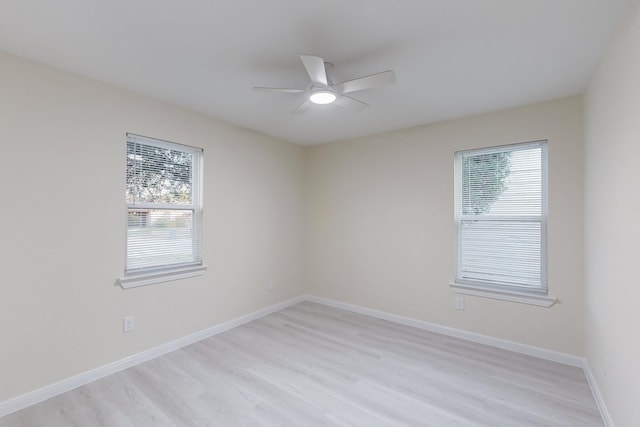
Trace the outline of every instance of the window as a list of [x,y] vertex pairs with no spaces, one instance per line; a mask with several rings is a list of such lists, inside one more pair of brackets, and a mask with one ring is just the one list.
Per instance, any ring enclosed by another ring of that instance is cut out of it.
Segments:
[[126,185],[125,196],[127,208],[126,256],[125,277],[119,280],[123,287],[137,286],[200,274],[204,269],[201,256],[201,230],[202,208],[201,173],[202,149],[190,147],[127,133],[126,166]]
[[455,211],[457,256],[455,282],[454,286],[508,292],[543,295],[547,294],[546,269],[547,162],[547,141],[533,142],[492,148],[455,152]]

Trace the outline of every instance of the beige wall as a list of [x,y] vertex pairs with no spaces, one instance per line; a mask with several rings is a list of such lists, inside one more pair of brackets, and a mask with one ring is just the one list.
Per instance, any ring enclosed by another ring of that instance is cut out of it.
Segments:
[[[583,355],[582,173],[582,113],[580,96],[556,101],[355,140],[310,147],[306,153],[306,232],[305,281],[311,294],[466,330],[576,355]],[[454,294],[449,286],[454,270],[453,153],[458,150],[529,141],[547,139],[549,143],[549,291],[560,301],[550,309],[465,295],[466,310],[454,310]],[[333,274],[334,285],[327,285],[327,273]]]
[[[0,370],[0,402],[15,396],[236,317],[300,294],[301,286],[303,148],[124,91],[0,53],[0,179],[3,203],[0,212]],[[210,270],[202,277],[127,290],[114,285],[124,266],[124,160],[126,131],[204,147],[205,167],[204,259]],[[136,316],[136,331],[122,334],[122,316]],[[268,292],[268,280],[277,279],[277,291]]]
[[640,222],[637,215],[640,210],[640,79],[640,2],[633,0],[625,21],[612,42],[589,86],[585,100],[585,218],[586,314],[586,355],[612,418],[617,426],[637,426],[640,421],[640,310],[637,305],[640,298],[639,280],[635,277],[640,257]]
[[[583,146],[582,98],[576,97],[350,141],[304,148],[211,119],[192,112],[0,53],[0,136],[2,151],[0,174],[4,202],[0,211],[0,265],[2,294],[0,300],[0,402],[10,398],[306,292],[422,320],[577,355],[584,353],[583,326],[586,312],[586,353],[616,424],[629,425],[640,417],[634,396],[640,395],[637,357],[640,351],[636,330],[640,317],[633,304],[639,293],[630,272],[640,248],[640,227],[633,216],[640,207],[636,187],[640,93],[640,62],[635,52],[640,42],[640,17],[635,8],[591,83],[586,98],[586,150]],[[468,296],[464,312],[453,309],[454,294],[448,286],[453,274],[453,151],[540,139],[549,139],[550,179],[549,236],[549,289],[559,301],[552,309]],[[133,132],[205,148],[205,193],[204,258],[210,269],[203,277],[126,290],[115,285],[124,263],[124,133]],[[122,335],[122,316],[136,316],[136,332]],[[583,234],[586,238],[586,307],[583,292]],[[268,292],[268,279],[277,279],[277,291]],[[608,357],[608,375],[604,375],[604,356]],[[330,272],[335,284],[326,284]]]

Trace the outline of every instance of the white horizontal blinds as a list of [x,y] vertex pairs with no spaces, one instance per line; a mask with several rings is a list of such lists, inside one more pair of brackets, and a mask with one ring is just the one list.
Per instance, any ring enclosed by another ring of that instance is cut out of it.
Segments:
[[126,180],[127,226],[127,242],[126,269],[127,273],[143,272],[152,269],[159,269],[201,264],[201,244],[200,240],[201,214],[200,177],[201,149],[161,141],[135,135],[127,134]]
[[471,284],[512,287],[527,290],[546,291],[546,243],[547,165],[546,141],[536,142],[497,148],[456,153],[457,172],[459,180],[456,210],[458,239],[457,282]]

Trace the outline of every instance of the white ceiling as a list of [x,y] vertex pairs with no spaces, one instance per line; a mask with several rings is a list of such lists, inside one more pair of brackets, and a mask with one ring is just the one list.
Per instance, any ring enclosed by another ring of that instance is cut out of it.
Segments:
[[[29,58],[162,99],[223,120],[303,145],[341,140],[582,93],[624,10],[627,0],[202,0],[1,0],[0,5],[0,50]],[[347,111],[335,105],[317,106],[300,116],[289,113],[303,101],[303,95],[254,92],[252,86],[306,87],[308,79],[299,54],[317,55],[334,64],[332,79],[334,83],[393,68],[397,76],[397,84],[352,94],[371,106],[363,112]]]

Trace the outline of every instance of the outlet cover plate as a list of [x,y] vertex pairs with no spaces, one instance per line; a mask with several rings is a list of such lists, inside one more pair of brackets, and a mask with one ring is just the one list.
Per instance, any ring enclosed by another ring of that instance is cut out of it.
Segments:
[[128,317],[123,317],[123,333],[132,332],[135,328],[135,318],[132,316],[126,316]]

